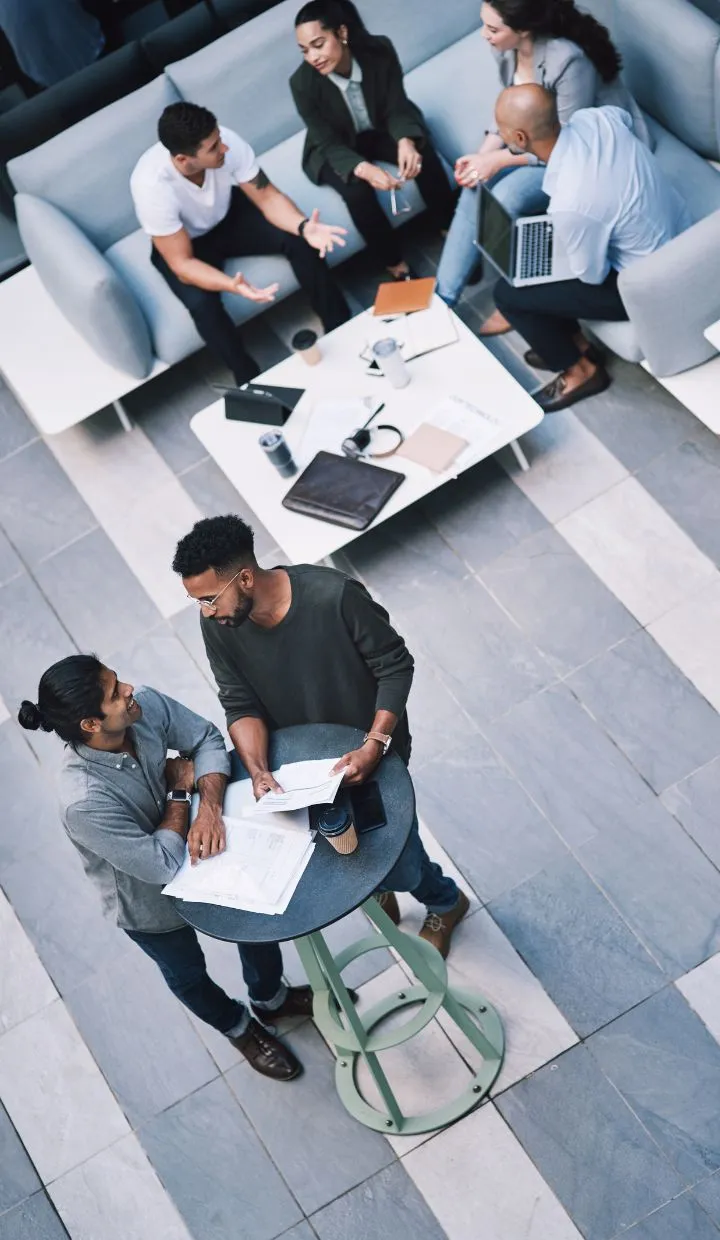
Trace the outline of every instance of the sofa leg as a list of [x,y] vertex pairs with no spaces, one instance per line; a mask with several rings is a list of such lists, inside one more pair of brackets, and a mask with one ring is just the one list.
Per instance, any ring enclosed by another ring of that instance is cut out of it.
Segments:
[[517,440],[512,440],[510,445],[517,462],[524,473],[530,469],[529,464],[524,452]]
[[112,405],[117,415],[122,427],[127,433],[133,430],[133,424],[128,415],[123,405],[121,400],[117,399],[112,402]]

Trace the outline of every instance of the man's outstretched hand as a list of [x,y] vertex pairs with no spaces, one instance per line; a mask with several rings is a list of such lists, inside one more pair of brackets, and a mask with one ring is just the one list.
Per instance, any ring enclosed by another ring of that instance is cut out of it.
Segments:
[[249,283],[244,277],[241,272],[232,278],[232,288],[229,290],[253,302],[266,303],[274,301],[277,292],[279,288],[279,284],[275,283],[264,288],[259,288]]
[[348,230],[340,226],[325,224],[320,221],[320,213],[318,209],[314,209],[305,226],[303,236],[309,245],[319,251],[321,259],[333,250],[335,246],[344,247],[346,243],[344,238]]

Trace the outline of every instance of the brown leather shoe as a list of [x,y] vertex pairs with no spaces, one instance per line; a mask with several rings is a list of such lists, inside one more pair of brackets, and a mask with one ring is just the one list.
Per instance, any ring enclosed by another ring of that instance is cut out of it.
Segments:
[[450,947],[452,935],[455,926],[466,914],[470,906],[469,898],[460,890],[458,901],[454,908],[447,913],[440,915],[428,912],[419,936],[426,941],[432,944],[440,953],[443,958],[447,957]]
[[309,985],[289,987],[283,1004],[278,1008],[270,1010],[257,1007],[251,1002],[250,1007],[255,1017],[260,1021],[267,1024],[273,1024],[275,1020],[287,1017],[311,1017],[313,1013],[313,992]]
[[302,1073],[302,1066],[291,1050],[255,1020],[251,1019],[247,1031],[239,1037],[233,1037],[229,1039],[256,1072],[278,1081],[290,1081]]
[[611,380],[609,374],[601,363],[586,380],[571,390],[567,390],[564,377],[561,373],[537,392],[532,393],[533,398],[541,407],[546,414],[557,412],[569,407],[587,398],[602,392],[609,387]]
[[387,892],[375,892],[374,898],[396,927],[400,924],[401,916],[397,898],[394,892],[389,891]]

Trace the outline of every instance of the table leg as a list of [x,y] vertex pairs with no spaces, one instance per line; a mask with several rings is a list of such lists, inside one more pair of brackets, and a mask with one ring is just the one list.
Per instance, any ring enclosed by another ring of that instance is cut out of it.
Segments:
[[121,400],[117,399],[112,402],[112,405],[117,415],[123,429],[127,432],[131,432],[133,429],[133,424],[127,413]]
[[517,462],[523,472],[528,472],[530,467],[526,456],[522,448],[517,440],[512,440],[510,445]]

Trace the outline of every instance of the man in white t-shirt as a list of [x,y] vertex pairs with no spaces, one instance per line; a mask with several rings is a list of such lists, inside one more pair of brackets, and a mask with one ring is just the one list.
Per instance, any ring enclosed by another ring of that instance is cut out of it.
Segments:
[[246,382],[260,372],[257,364],[244,349],[232,319],[223,306],[220,293],[233,293],[256,302],[272,302],[278,284],[258,288],[248,283],[240,273],[231,278],[223,270],[226,259],[257,255],[283,254],[328,332],[350,318],[348,305],[323,259],[336,245],[343,246],[344,228],[321,223],[317,209],[308,217],[266,178],[249,144],[231,130],[220,128],[212,112],[193,103],[179,102],[166,107],[158,123],[159,142],[142,155],[132,173],[130,186],[138,221],[153,243],[151,260],[189,312],[201,337],[232,371],[238,384]]

